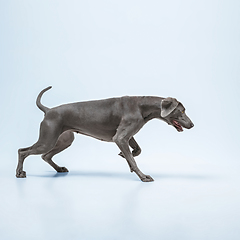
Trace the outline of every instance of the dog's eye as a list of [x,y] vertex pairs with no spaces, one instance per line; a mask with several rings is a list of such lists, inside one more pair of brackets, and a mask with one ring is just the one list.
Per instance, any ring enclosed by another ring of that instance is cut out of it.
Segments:
[[186,110],[182,110],[182,113],[186,112],[184,111]]

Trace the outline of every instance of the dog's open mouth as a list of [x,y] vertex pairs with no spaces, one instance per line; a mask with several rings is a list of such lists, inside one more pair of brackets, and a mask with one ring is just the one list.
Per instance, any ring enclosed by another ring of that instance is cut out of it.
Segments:
[[174,126],[177,130],[177,131],[182,132],[183,130],[182,126],[180,125],[181,124],[176,121],[174,119],[173,122],[172,122]]

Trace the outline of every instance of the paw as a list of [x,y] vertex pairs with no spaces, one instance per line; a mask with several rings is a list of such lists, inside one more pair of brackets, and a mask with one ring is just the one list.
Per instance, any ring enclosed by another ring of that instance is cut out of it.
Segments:
[[65,167],[61,167],[56,171],[59,172],[69,172],[67,168]]
[[141,151],[141,149],[136,149],[132,151],[132,152],[133,157],[135,157],[139,155],[140,155]]
[[26,178],[26,172],[24,171],[17,171],[16,176],[18,178]]
[[145,175],[145,176],[141,178],[141,181],[146,182],[151,182],[155,180],[149,175]]

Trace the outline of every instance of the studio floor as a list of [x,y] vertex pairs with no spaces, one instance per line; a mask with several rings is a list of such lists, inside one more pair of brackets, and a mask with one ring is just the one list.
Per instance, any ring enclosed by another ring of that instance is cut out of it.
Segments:
[[126,163],[121,158],[90,161],[81,165],[73,161],[65,162],[70,171],[69,173],[57,173],[46,164],[39,160],[29,159],[25,169],[27,173],[27,179],[16,179],[12,168],[0,175],[0,188],[1,192],[0,205],[0,225],[1,239],[6,240],[26,239],[45,240],[51,239],[92,240],[129,240],[142,239],[157,240],[161,239],[168,240],[209,240],[213,239],[224,240],[240,240],[240,230],[239,226],[240,212],[239,204],[240,198],[240,191],[239,187],[240,177],[234,167],[213,163],[199,159],[167,159],[158,161],[152,156],[149,160],[139,159],[138,164],[142,171],[152,176],[156,181],[149,183],[142,183],[134,173],[130,173]]

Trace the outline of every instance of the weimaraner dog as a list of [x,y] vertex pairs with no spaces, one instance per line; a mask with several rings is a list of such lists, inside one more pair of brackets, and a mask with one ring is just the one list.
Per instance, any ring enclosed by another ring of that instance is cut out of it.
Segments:
[[[37,98],[36,104],[45,114],[44,120],[41,122],[39,139],[35,144],[27,148],[22,148],[18,150],[19,157],[18,164],[16,171],[16,177],[21,178],[26,178],[26,173],[23,169],[23,165],[24,159],[30,155],[42,154],[42,158],[54,168],[58,172],[68,172],[67,168],[59,166],[52,161],[52,157],[70,146],[74,139],[74,132],[93,137],[100,140],[110,142],[115,142],[121,151],[119,155],[126,159],[131,171],[136,173],[142,182],[149,182],[154,181],[152,177],[141,172],[136,163],[134,157],[139,155],[141,150],[137,143],[133,137],[148,121],[155,118],[160,119],[175,127],[178,132],[183,132],[183,127],[189,129],[194,126],[191,120],[186,116],[184,106],[174,98],[165,98],[149,96],[126,96],[118,98],[112,98],[100,100],[73,103],[61,105],[50,109],[42,105],[40,101],[43,94],[52,87],[48,87],[40,92]],[[129,146],[134,150],[131,153]]]

